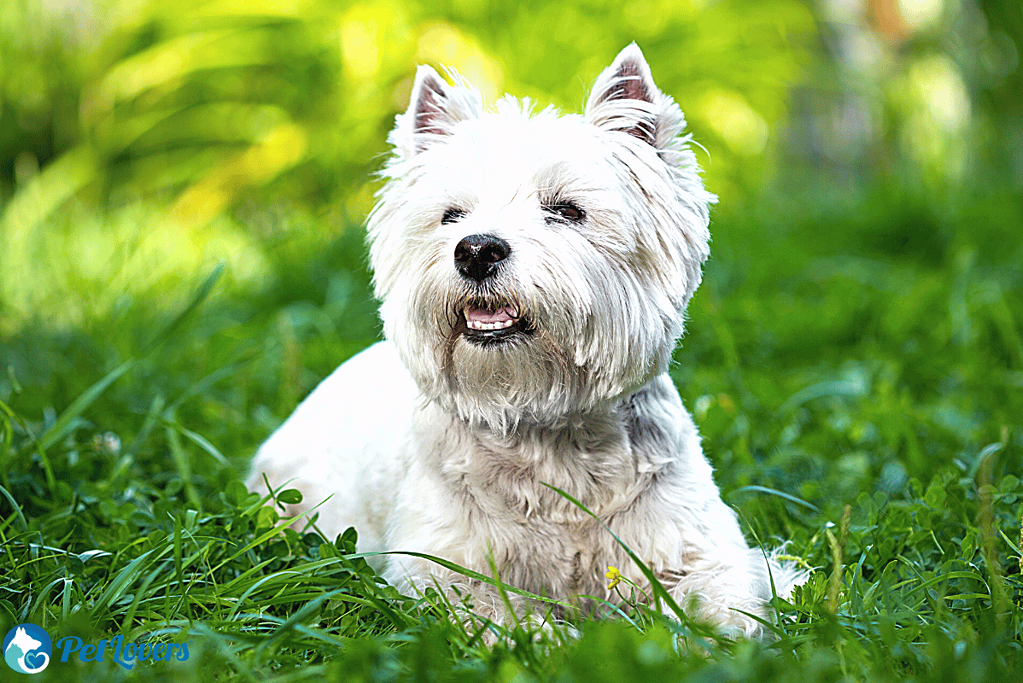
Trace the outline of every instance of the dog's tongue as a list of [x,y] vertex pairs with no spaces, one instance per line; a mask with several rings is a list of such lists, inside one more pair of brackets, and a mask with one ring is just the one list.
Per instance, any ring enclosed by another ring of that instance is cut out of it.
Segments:
[[468,308],[465,313],[467,322],[473,322],[489,324],[506,322],[514,320],[517,316],[517,312],[512,306],[507,306],[493,312],[483,309]]

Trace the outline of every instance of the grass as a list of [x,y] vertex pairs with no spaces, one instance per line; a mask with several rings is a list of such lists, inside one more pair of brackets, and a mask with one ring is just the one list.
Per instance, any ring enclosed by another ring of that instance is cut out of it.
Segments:
[[726,501],[736,507],[749,537],[770,546],[789,539],[786,552],[817,569],[789,603],[779,601],[773,642],[733,642],[635,606],[612,618],[577,622],[578,637],[513,624],[493,647],[485,643],[482,628],[455,624],[441,595],[405,598],[383,583],[355,552],[352,532],[333,540],[289,529],[269,501],[248,493],[238,481],[253,450],[321,377],[378,335],[357,226],[332,239],[296,238],[273,245],[269,280],[238,285],[229,272],[187,282],[173,301],[141,296],[59,328],[40,318],[3,328],[0,427],[0,630],[31,621],[59,638],[188,643],[188,660],[138,664],[132,672],[112,660],[53,662],[39,680],[114,681],[141,675],[152,680],[537,681],[1011,681],[1023,672],[1023,604],[1020,465],[1023,448],[1022,243],[1015,229],[1023,212],[1019,198],[994,194],[938,201],[934,196],[869,193],[783,199],[780,191],[716,212],[713,251],[672,375],[696,418]]

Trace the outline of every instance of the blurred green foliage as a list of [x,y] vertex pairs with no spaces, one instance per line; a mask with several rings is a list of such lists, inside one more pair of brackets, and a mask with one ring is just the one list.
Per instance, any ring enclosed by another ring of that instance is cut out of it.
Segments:
[[[9,397],[21,377],[56,406],[71,400],[99,373],[140,352],[154,329],[219,261],[228,263],[202,332],[167,352],[189,360],[190,374],[165,373],[167,361],[138,367],[144,402],[237,363],[235,421],[270,426],[335,364],[377,336],[360,236],[394,115],[405,107],[416,62],[451,66],[479,85],[490,102],[505,90],[577,110],[591,81],[622,46],[635,39],[645,51],[659,85],[681,103],[699,144],[708,186],[722,197],[714,215],[715,257],[693,316],[715,316],[719,299],[760,328],[740,326],[724,353],[729,364],[770,363],[794,339],[793,364],[837,363],[863,335],[897,335],[911,359],[914,334],[937,332],[951,347],[978,333],[970,314],[992,304],[992,331],[1009,346],[994,365],[1016,364],[1019,261],[1023,260],[1023,112],[1019,58],[1021,18],[1015,0],[636,0],[626,3],[485,3],[478,0],[365,2],[246,0],[7,0],[0,8],[0,360],[15,375],[0,383],[0,398]],[[941,286],[951,278],[957,283],[947,319]],[[900,318],[927,297],[935,299],[918,320]]]
[[[4,330],[14,330],[35,311],[65,326],[110,309],[110,300],[69,307],[59,292],[114,288],[134,295],[193,279],[198,265],[226,257],[236,283],[249,288],[274,271],[265,247],[290,227],[258,217],[273,211],[316,217],[315,238],[360,222],[371,204],[372,180],[394,114],[405,106],[415,62],[443,64],[460,70],[492,99],[506,90],[573,108],[594,76],[624,44],[636,39],[646,51],[661,87],[678,98],[707,154],[707,182],[726,200],[747,194],[766,179],[824,172],[828,180],[924,181],[951,186],[980,171],[995,184],[1023,184],[1018,137],[1019,99],[1008,95],[1018,78],[1018,48],[1009,24],[1017,19],[1007,4],[947,0],[880,0],[866,4],[828,0],[809,5],[795,0],[589,3],[375,2],[184,0],[174,3],[113,0],[9,0],[0,11],[0,197],[3,207]],[[1006,15],[1001,26],[985,20]]]
[[723,207],[766,188],[783,197],[798,188],[923,187],[929,201],[945,205],[951,193],[973,190],[1011,192],[1023,189],[1023,112],[1020,105],[1019,14],[1015,0],[760,0],[635,0],[631,2],[515,3],[392,1],[378,2],[195,0],[7,0],[0,9],[0,307],[0,329],[12,334],[34,318],[65,330],[114,311],[126,295],[158,303],[217,259],[230,262],[229,281],[245,291],[264,286],[276,273],[272,249],[284,239],[320,242],[362,219],[372,204],[373,180],[394,115],[405,106],[415,62],[442,64],[459,70],[493,99],[506,90],[571,109],[581,103],[591,80],[622,46],[635,39],[646,52],[660,86],[682,104],[704,154],[708,185],[722,197]]

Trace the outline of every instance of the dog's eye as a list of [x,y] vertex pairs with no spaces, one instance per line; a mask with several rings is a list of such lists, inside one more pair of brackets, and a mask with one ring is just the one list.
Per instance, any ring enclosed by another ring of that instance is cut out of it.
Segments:
[[585,216],[584,212],[578,207],[571,203],[559,203],[545,206],[544,209],[555,217],[572,222],[581,222]]
[[454,208],[448,208],[445,212],[442,218],[441,224],[449,224],[457,222],[466,215],[466,212],[460,209]]

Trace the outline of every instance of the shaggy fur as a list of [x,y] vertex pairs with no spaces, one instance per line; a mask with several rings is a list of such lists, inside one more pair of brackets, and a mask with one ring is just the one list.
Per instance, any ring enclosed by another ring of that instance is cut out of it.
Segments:
[[[749,636],[759,634],[760,624],[742,612],[763,615],[773,587],[784,597],[803,576],[746,544],[732,510],[721,501],[695,427],[666,371],[708,251],[708,205],[716,199],[704,189],[679,107],[656,87],[641,51],[632,44],[599,76],[582,116],[532,111],[529,103],[505,97],[488,111],[477,92],[456,78],[451,86],[425,65],[418,70],[410,105],[389,138],[394,150],[367,233],[386,339],[348,361],[320,385],[258,452],[249,487],[265,492],[264,473],[274,487],[287,483],[305,492],[304,510],[319,503],[319,528],[333,536],[352,524],[360,531],[359,549],[426,552],[489,575],[492,556],[503,581],[532,592],[562,598],[581,594],[612,598],[603,575],[611,564],[642,587],[644,578],[605,528],[543,483],[563,489],[588,507],[655,571],[679,602],[695,601],[699,616]],[[433,583],[468,588],[476,611],[499,620],[507,616],[493,591],[427,561],[402,554],[377,561],[386,578],[406,593]]]

